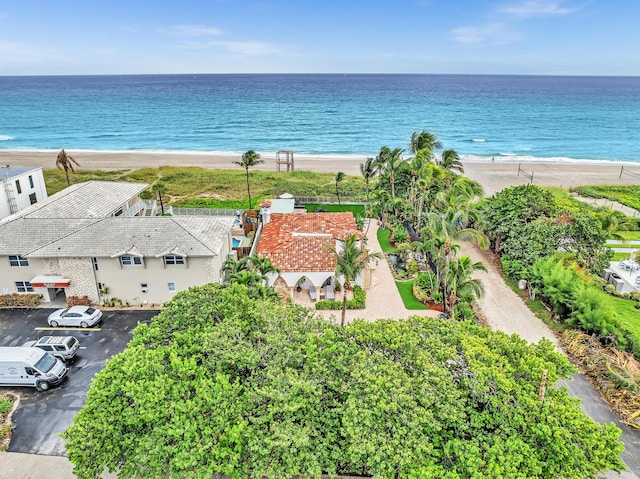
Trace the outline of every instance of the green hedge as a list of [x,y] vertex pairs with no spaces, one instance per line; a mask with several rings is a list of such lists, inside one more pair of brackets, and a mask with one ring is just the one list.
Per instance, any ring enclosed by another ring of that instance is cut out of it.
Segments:
[[[365,308],[366,298],[366,292],[358,285],[353,285],[353,299],[347,300],[346,309],[361,309]],[[342,301],[328,300],[321,300],[315,303],[316,310],[342,310]]]

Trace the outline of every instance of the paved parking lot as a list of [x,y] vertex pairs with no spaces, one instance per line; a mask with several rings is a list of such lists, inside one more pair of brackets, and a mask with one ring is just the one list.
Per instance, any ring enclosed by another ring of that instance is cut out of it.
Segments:
[[20,404],[12,418],[15,427],[9,448],[9,452],[15,452],[46,455],[66,455],[63,441],[58,435],[72,424],[74,416],[84,404],[90,383],[95,374],[104,367],[106,359],[122,351],[132,336],[132,331],[139,322],[148,322],[159,311],[103,311],[103,319],[99,325],[99,330],[48,328],[46,319],[53,309],[20,309],[0,310],[0,346],[21,346],[24,342],[48,335],[62,336],[73,335],[80,341],[80,349],[75,359],[68,364],[69,370],[67,377],[61,385],[40,393],[35,388],[25,387],[10,388],[0,387],[0,392],[11,391],[21,396]]

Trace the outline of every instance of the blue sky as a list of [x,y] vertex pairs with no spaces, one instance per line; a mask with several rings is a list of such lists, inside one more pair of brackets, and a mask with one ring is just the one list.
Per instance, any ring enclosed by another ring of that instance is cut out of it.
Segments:
[[208,0],[152,1],[0,0],[0,75],[170,73],[270,73],[274,72],[349,73],[457,73],[611,75],[640,75],[640,2],[633,0],[368,0]]

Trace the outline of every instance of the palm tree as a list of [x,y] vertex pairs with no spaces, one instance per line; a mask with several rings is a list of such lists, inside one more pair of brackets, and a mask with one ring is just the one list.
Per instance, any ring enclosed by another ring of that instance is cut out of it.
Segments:
[[246,178],[248,195],[249,203],[249,209],[252,210],[252,205],[250,189],[249,176],[249,168],[264,163],[264,161],[260,159],[260,155],[253,150],[249,150],[242,155],[242,161],[235,161],[234,163],[246,169]]
[[338,200],[339,207],[341,208],[340,194],[339,189],[339,183],[344,180],[346,176],[345,173],[341,172],[337,172],[334,178],[336,195]]
[[165,183],[160,182],[156,182],[152,187],[152,191],[157,194],[157,196],[159,200],[161,208],[161,214],[164,215],[164,208],[162,194],[165,193],[167,188]]
[[249,257],[250,268],[260,273],[264,277],[265,281],[265,285],[268,286],[268,273],[278,273],[281,271],[274,266],[269,258],[263,258],[255,254]]
[[391,196],[393,201],[395,201],[395,177],[397,172],[406,165],[406,160],[401,156],[404,150],[400,148],[396,148],[392,150],[385,146],[381,148],[381,149],[376,159],[382,170],[388,175],[391,188]]
[[378,171],[378,165],[375,159],[371,157],[368,157],[365,162],[360,164],[360,171],[365,181],[367,202],[369,209],[369,218],[371,218],[373,213],[372,212],[370,196],[370,182],[375,176]]
[[70,186],[69,173],[69,169],[71,172],[75,172],[73,165],[80,166],[80,164],[62,149],[57,156],[56,163],[57,169],[64,170],[68,186]]
[[410,145],[410,150],[413,154],[417,154],[421,150],[428,150],[432,155],[435,150],[442,148],[441,142],[437,139],[435,135],[431,133],[426,131],[419,132],[414,132],[411,137]]
[[339,249],[331,246],[326,246],[334,253],[336,260],[336,278],[342,276],[343,282],[343,298],[342,309],[341,326],[344,326],[346,315],[347,292],[351,287],[351,282],[355,280],[362,271],[372,260],[381,258],[380,253],[373,253],[367,250],[362,249],[358,244],[358,237],[354,234],[344,240],[344,247]]
[[238,260],[232,258],[228,258],[223,264],[221,269],[225,276],[225,280],[229,281],[228,280],[231,275],[246,271],[250,269],[249,259],[248,255]]
[[607,234],[608,238],[623,241],[628,241],[624,236],[619,233],[622,231],[631,231],[637,229],[637,223],[632,219],[628,217],[621,212],[610,209],[607,209],[595,214],[600,223],[603,231]]
[[463,165],[457,152],[451,149],[443,150],[440,160],[436,161],[438,165],[448,170],[456,170],[460,172],[460,173],[464,173]]
[[454,318],[454,306],[460,296],[472,295],[476,298],[481,297],[484,291],[480,281],[471,277],[472,273],[476,271],[487,271],[486,267],[480,262],[472,263],[469,256],[464,256],[451,262],[448,269],[445,284],[444,301],[446,312],[450,314],[451,318]]

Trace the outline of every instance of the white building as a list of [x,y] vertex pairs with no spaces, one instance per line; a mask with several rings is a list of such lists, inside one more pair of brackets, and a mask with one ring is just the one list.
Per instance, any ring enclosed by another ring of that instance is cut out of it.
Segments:
[[73,185],[41,202],[32,205],[0,222],[0,294],[38,292],[43,302],[48,302],[62,292],[68,296],[86,296],[96,305],[114,297],[124,304],[161,304],[171,299],[175,293],[192,286],[221,281],[221,267],[232,248],[231,228],[236,217],[201,215],[177,216],[148,216],[148,205],[138,196],[149,186],[145,184],[91,181]]
[[47,198],[47,194],[43,175],[42,168],[18,167],[13,167],[8,165],[0,167],[0,220],[14,214],[35,203],[42,201]]

